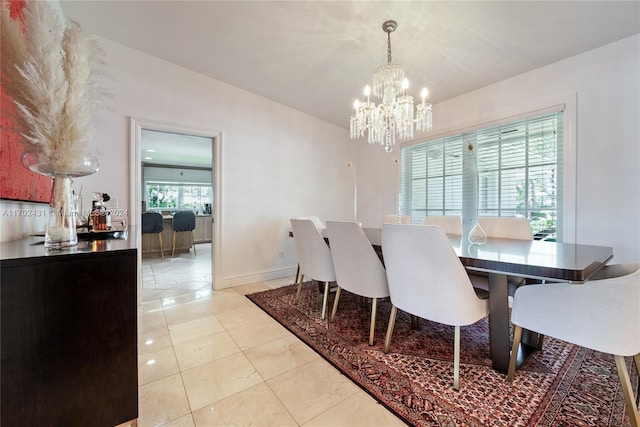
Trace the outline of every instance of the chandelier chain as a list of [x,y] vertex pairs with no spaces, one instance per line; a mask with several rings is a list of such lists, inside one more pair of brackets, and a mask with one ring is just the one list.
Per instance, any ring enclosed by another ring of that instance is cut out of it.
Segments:
[[392,62],[391,43],[391,35],[390,37],[391,31],[387,31],[387,45],[388,43],[387,50],[387,64],[391,64]]

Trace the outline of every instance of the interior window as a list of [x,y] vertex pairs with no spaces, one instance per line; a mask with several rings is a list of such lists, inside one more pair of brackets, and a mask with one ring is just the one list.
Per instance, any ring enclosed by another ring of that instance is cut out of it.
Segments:
[[205,212],[207,206],[211,206],[213,195],[212,187],[208,185],[181,183],[146,182],[147,209],[168,209],[177,210],[190,209],[198,213]]

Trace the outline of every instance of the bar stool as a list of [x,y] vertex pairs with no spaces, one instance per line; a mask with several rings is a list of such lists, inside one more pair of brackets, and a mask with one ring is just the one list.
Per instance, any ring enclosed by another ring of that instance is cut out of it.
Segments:
[[161,214],[156,212],[146,212],[142,214],[142,234],[158,234],[159,241],[160,245],[160,249],[162,258],[164,258],[163,245],[162,235],[163,229],[163,218]]
[[196,226],[196,218],[195,214],[191,211],[179,211],[174,214],[172,222],[173,231],[172,248],[172,256],[174,256],[175,250],[176,241],[176,237],[178,232],[189,232],[189,247],[193,244],[194,251],[194,255],[196,255],[195,239],[194,238],[193,231]]

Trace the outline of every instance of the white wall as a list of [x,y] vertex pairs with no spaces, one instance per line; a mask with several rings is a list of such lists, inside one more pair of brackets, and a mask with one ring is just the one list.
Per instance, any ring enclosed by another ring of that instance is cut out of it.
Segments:
[[[576,204],[572,208],[575,212],[567,226],[575,228],[575,241],[579,243],[614,246],[614,262],[640,261],[640,35],[636,35],[611,44],[503,81],[434,106],[434,128],[424,139],[531,110],[567,97],[576,100],[575,106]],[[360,144],[358,163],[368,166],[361,169],[361,210],[363,224],[376,224],[383,214],[395,212],[395,170],[391,158],[400,154],[399,147],[391,155],[384,153],[382,148]]]
[[[317,215],[323,219],[349,219],[351,214],[351,176],[344,162],[355,157],[355,144],[349,140],[346,130],[231,86],[107,40],[102,40],[110,75],[110,111],[105,112],[96,139],[100,169],[96,174],[78,179],[84,187],[84,192],[100,191],[118,199],[120,209],[128,206],[130,188],[129,165],[129,117],[178,125],[186,128],[218,130],[222,135],[222,177],[221,264],[216,266],[216,275],[223,280],[215,286],[219,288],[292,274],[295,270],[297,259],[292,239],[288,237],[290,217],[301,215]],[[0,218],[3,229],[1,239],[8,240],[24,236],[32,226],[22,222],[18,226],[24,233],[6,236],[5,218]]]
[[[104,191],[119,200],[119,208],[126,208],[129,200],[129,116],[201,129],[217,129],[223,134],[222,244],[221,287],[254,281],[287,273],[297,263],[292,240],[287,237],[289,217],[300,215],[317,215],[324,219],[352,219],[353,190],[350,172],[344,165],[347,160],[353,161],[357,170],[359,198],[359,220],[365,225],[377,225],[382,215],[396,211],[397,168],[393,162],[400,149],[386,155],[381,147],[348,140],[347,131],[252,94],[104,39],[111,76],[111,111],[105,114],[96,139],[101,167],[99,173],[76,180],[86,191]],[[574,218],[577,242],[614,246],[615,262],[640,260],[640,34],[495,84],[434,106],[434,129],[425,137],[431,137],[519,112],[565,95],[577,94],[576,151],[577,198]],[[0,217],[0,241],[12,240],[42,229],[37,221],[9,215]],[[2,209],[24,208],[27,204],[0,202]]]

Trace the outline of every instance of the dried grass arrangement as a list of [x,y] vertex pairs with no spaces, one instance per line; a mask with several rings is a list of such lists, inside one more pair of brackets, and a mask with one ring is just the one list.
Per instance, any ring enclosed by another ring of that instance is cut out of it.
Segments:
[[13,131],[23,136],[20,140],[25,148],[22,158],[23,165],[36,172],[54,177],[49,219],[45,234],[44,247],[58,249],[74,246],[78,243],[71,185],[71,178],[96,172],[98,163],[90,151],[90,144],[94,128],[94,117],[104,92],[99,83],[104,74],[103,53],[97,41],[78,24],[73,21],[68,27],[49,1],[27,0],[23,9],[24,19],[22,23],[11,18],[8,2],[0,1],[0,32],[1,38],[0,61],[2,89],[16,104],[15,114],[8,113]]
[[94,116],[105,93],[99,83],[104,75],[103,53],[97,41],[78,24],[73,21],[68,27],[49,1],[27,0],[23,10],[24,19],[23,24],[11,18],[7,3],[2,1],[0,5],[0,23],[2,42],[0,61],[3,91],[12,98],[16,106],[16,114],[11,117],[13,130],[23,136],[21,140],[26,150],[37,154],[40,165],[46,165],[49,175],[71,174],[81,168],[85,158],[90,155],[90,143],[94,128]]

